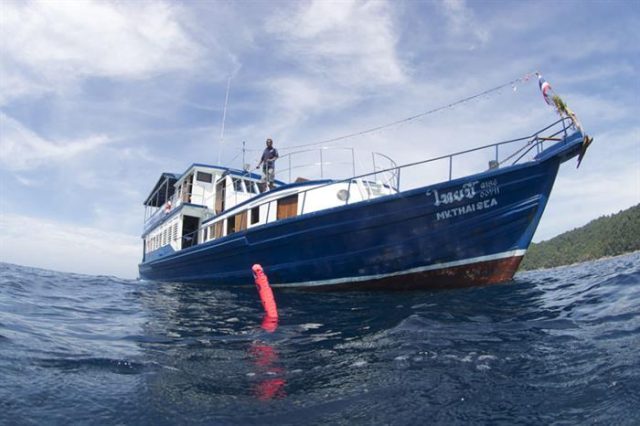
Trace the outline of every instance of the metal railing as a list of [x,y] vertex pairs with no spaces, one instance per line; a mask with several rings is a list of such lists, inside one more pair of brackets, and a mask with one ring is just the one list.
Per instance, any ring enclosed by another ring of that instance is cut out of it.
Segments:
[[[488,163],[489,169],[500,167],[505,164],[514,165],[520,162],[535,149],[535,155],[529,161],[533,159],[545,149],[545,142],[549,146],[560,142],[567,138],[569,129],[574,128],[574,122],[569,118],[564,117],[529,136],[486,145],[458,152],[398,166],[390,158],[385,156],[395,166],[377,171],[374,163],[374,171],[341,180],[335,180],[299,192],[301,203],[300,215],[307,213],[305,206],[308,194],[330,186],[347,185],[347,194],[349,194],[353,185],[362,185],[370,188],[374,187],[387,189],[382,191],[366,191],[367,197],[359,201],[364,201],[404,190],[412,189],[410,182],[401,189],[400,173],[412,168],[416,168],[443,161],[447,163],[448,169],[448,174],[445,179],[434,179],[435,183],[454,179],[454,159],[483,151],[491,152],[491,156],[485,156],[484,169],[480,168],[474,172],[477,173],[486,170],[487,165],[486,158],[491,159]],[[518,144],[518,149],[509,152],[501,159],[502,148]],[[268,203],[267,210],[271,211],[273,203],[277,203],[277,198],[252,207],[260,207]],[[394,177],[390,180],[382,181],[377,179],[380,174],[387,174]],[[342,204],[347,206],[350,202],[351,196],[346,196]],[[414,182],[415,187],[428,185],[423,181]],[[276,220],[269,220],[268,214],[266,223]]]
[[[432,165],[439,162],[445,162],[446,175],[441,178],[432,177],[431,180],[436,183],[454,179],[454,160],[476,153],[485,152],[490,154],[484,156],[484,167],[468,174],[477,173],[489,169],[498,168],[504,165],[514,165],[522,162],[530,153],[533,157],[525,161],[531,161],[547,147],[559,143],[567,138],[569,129],[574,128],[572,120],[568,118],[563,118],[529,136],[504,141],[398,166],[390,158],[380,154],[373,153],[374,168],[372,172],[323,183],[297,193],[300,206],[298,216],[316,210],[306,210],[308,195],[331,186],[346,189],[346,195],[343,200],[330,207],[353,204],[350,194],[354,185],[365,190],[360,192],[361,197],[354,203],[361,202],[417,187],[429,185],[424,179],[424,175],[421,170],[420,179],[404,179],[402,189],[400,180],[401,172],[406,175],[408,170]],[[257,205],[251,205],[252,209],[267,205],[267,213],[264,220],[253,226],[270,223],[279,220],[271,213],[276,211],[279,197],[274,198]],[[391,163],[394,167],[382,168],[376,167],[376,156],[384,158]],[[195,234],[203,228],[181,237],[183,242],[195,236],[195,244],[201,243]],[[344,148],[352,152],[352,158],[356,158],[351,148]],[[516,149],[508,150],[504,149],[515,145]],[[289,173],[292,168],[283,170]],[[380,180],[380,176],[385,176],[384,180]],[[211,226],[214,222],[210,222],[206,226]],[[226,215],[219,220],[226,220]],[[297,153],[313,151],[309,150]]]
[[[348,176],[355,176],[357,159],[355,148],[347,147],[323,147],[296,151],[288,153],[280,157],[278,161],[278,165],[286,164],[285,168],[275,170],[278,179],[293,183],[293,171],[307,171],[308,178],[313,179],[324,179],[327,171],[331,170],[330,176],[336,178],[336,172],[340,172],[350,168],[351,173]],[[372,158],[373,170],[376,171],[376,157],[387,161],[394,167],[396,166],[395,162],[387,156],[381,153],[371,152]],[[339,154],[338,158],[331,158],[331,154]]]

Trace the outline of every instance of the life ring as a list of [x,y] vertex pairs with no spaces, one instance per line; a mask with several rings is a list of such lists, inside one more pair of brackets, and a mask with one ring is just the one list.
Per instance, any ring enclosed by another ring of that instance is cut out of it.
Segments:
[[171,210],[172,204],[170,200],[165,204],[164,212],[165,210],[165,213],[167,213]]

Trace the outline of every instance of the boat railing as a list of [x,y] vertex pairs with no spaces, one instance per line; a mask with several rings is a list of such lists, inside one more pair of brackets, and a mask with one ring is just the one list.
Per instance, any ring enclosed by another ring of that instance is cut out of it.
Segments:
[[[398,166],[390,158],[386,157],[392,163],[393,167],[376,169],[372,172],[354,176],[341,180],[334,180],[299,192],[302,202],[299,214],[304,214],[311,211],[305,211],[305,202],[310,194],[332,185],[339,186],[346,186],[346,194],[350,194],[354,185],[361,185],[368,188],[363,196],[355,203],[426,185],[425,178],[434,183],[453,180],[458,177],[454,172],[454,165],[457,160],[482,152],[482,167],[469,171],[469,174],[534,160],[536,155],[540,154],[543,150],[566,139],[570,130],[575,128],[573,121],[569,118],[564,117],[529,136],[507,140],[470,149]],[[444,171],[445,175],[440,177],[436,175],[423,173],[424,166],[432,166],[437,163],[441,164],[440,171]],[[346,195],[341,205],[347,205],[354,202],[351,197]],[[420,169],[413,177],[407,176],[412,169]],[[269,204],[269,211],[277,199],[266,202],[260,205]],[[392,179],[380,179],[380,176],[391,176]],[[383,154],[377,154],[381,159]]]
[[[478,153],[483,153],[483,167],[467,173],[475,173],[534,160],[545,148],[563,141],[568,137],[569,130],[576,127],[570,119],[563,118],[529,136],[499,142],[429,159],[398,166],[389,158],[378,154],[372,158],[386,158],[394,167],[375,169],[371,172],[340,180],[332,180],[298,192],[300,206],[296,215],[301,215],[318,210],[317,206],[308,208],[310,195],[332,186],[337,189],[338,201],[332,207],[352,204],[373,199],[426,185],[430,182],[436,183],[449,181],[462,176],[456,176],[454,169],[455,160]],[[278,210],[279,196],[257,205],[253,205],[252,210],[266,205],[267,214],[261,224],[271,223],[278,220],[277,216],[274,212]],[[424,173],[424,166],[431,166],[441,163],[440,172],[446,174],[440,176]],[[199,243],[195,232],[183,236],[183,241],[195,239],[194,244]],[[411,169],[418,169],[414,177],[409,177]],[[352,191],[357,192],[359,196],[351,196]]]
[[153,212],[144,220],[143,232],[146,232],[152,228],[176,208],[185,203],[207,206],[213,203],[211,194],[208,196],[203,193],[201,194],[195,194],[191,192],[179,194],[177,191],[161,206],[155,207]]
[[389,157],[381,153],[371,152],[371,166],[363,166],[362,162],[369,161],[361,157],[362,152],[358,152],[359,158],[352,147],[322,147],[316,148],[294,151],[281,156],[278,161],[278,167],[276,171],[276,178],[290,183],[294,182],[296,175],[305,179],[325,179],[325,175],[335,178],[346,171],[348,176],[356,176],[358,167],[362,169],[366,168],[383,174],[383,170],[391,170],[398,165]]

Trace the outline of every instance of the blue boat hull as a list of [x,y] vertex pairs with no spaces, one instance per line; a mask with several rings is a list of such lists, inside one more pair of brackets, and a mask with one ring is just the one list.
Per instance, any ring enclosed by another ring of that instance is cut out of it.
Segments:
[[577,154],[580,144],[576,142],[541,156],[537,161],[499,169],[368,201],[289,218],[192,247],[140,265],[140,274],[143,279],[234,285],[253,285],[251,266],[256,263],[262,264],[273,286],[318,289],[371,289],[442,288],[496,283],[511,279],[530,243],[548,200],[560,163]]

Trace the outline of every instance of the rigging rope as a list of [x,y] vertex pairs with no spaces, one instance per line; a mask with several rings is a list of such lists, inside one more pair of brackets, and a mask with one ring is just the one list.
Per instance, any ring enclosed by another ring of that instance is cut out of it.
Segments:
[[522,82],[527,82],[534,73],[528,73],[521,77],[471,96],[461,99],[443,106],[438,107],[409,117],[368,129],[337,137],[320,141],[310,143],[284,147],[279,149],[283,151],[305,147],[331,143],[375,132],[414,120],[470,101],[475,99],[500,90],[511,85],[516,91],[516,84]]

